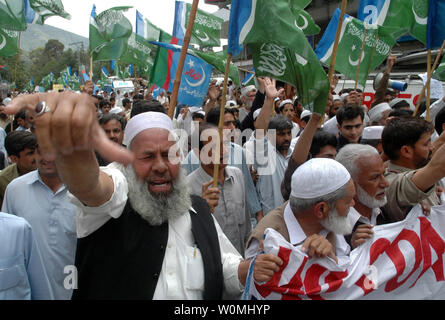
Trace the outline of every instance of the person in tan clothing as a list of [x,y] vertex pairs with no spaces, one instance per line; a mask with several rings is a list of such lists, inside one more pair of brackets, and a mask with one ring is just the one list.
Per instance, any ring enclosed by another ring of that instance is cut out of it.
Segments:
[[436,183],[445,176],[445,147],[441,145],[445,142],[445,135],[442,134],[432,145],[430,136],[434,133],[432,124],[420,118],[405,117],[399,117],[391,120],[385,128],[382,134],[382,143],[385,155],[390,159],[385,175],[390,185],[386,193],[388,201],[384,208],[386,211],[391,222],[399,221],[404,219],[412,207],[423,201],[433,206],[441,204],[440,200],[436,191]]
[[5,191],[8,184],[14,179],[18,177],[34,170],[37,168],[36,157],[37,142],[36,137],[32,133],[25,131],[15,131],[8,134],[5,139],[5,147],[9,157],[13,163],[0,172],[0,205],[2,204]]

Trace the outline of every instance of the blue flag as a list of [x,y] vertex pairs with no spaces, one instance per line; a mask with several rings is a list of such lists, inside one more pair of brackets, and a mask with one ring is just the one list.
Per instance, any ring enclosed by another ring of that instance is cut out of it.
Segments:
[[377,23],[379,14],[382,8],[385,3],[385,0],[360,0],[357,14],[357,18],[362,21],[366,23],[373,24]]
[[102,74],[106,77],[108,77],[109,74],[107,69],[103,66],[102,65],[101,71],[102,69]]
[[29,0],[24,0],[25,13],[26,21],[29,24],[35,23],[36,19],[36,14],[34,10],[32,8],[30,4]]
[[185,3],[181,1],[175,1],[175,16],[173,30],[172,36],[179,39],[179,40],[183,40],[185,35],[185,27],[184,29],[185,21],[185,16],[186,10]]
[[115,69],[115,64],[116,64],[115,60],[111,60],[110,64],[110,68],[113,72]]
[[255,73],[254,75],[255,69],[253,66],[251,70],[254,73],[248,73],[245,78],[241,81],[241,84],[244,86],[246,86],[253,81],[254,81]]
[[[213,69],[212,65],[208,64],[201,59],[187,53],[184,65],[178,97],[179,102],[186,105],[200,107],[204,99],[207,94]],[[179,60],[182,44],[180,40],[177,45],[153,41],[148,41],[151,43],[167,49],[173,52],[172,64],[170,70],[170,81],[168,91],[173,92],[173,84]]]
[[429,5],[428,15],[427,38],[427,49],[433,49],[441,47],[442,44],[445,39],[445,0],[429,0],[428,7]]
[[243,49],[243,45],[240,39],[240,35],[243,31],[244,27],[253,22],[255,12],[252,12],[253,5],[251,0],[233,0],[231,5],[229,25],[228,38],[228,47],[227,52],[235,56],[239,55]]

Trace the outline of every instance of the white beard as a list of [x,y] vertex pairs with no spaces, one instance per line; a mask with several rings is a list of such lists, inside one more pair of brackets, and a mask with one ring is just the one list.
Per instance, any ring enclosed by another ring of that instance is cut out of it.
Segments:
[[[375,198],[371,196],[362,188],[357,184],[356,183],[357,189],[357,196],[359,201],[365,206],[372,209],[383,207],[387,202],[387,198],[385,194],[385,196],[382,200],[378,200]],[[379,190],[377,193],[381,192]]]
[[187,183],[186,175],[184,170],[180,169],[178,177],[172,184],[173,189],[171,193],[167,195],[153,195],[148,188],[148,182],[139,180],[136,175],[131,165],[126,168],[122,166],[119,168],[123,173],[127,179],[128,185],[128,198],[133,209],[144,219],[154,226],[159,225],[171,219],[177,218],[187,213],[191,207],[191,200]]
[[329,211],[328,217],[323,220],[320,221],[321,225],[327,230],[332,232],[336,234],[343,235],[351,234],[354,226],[350,221],[348,218],[348,215],[344,216],[339,216],[339,215],[336,209],[335,208]]

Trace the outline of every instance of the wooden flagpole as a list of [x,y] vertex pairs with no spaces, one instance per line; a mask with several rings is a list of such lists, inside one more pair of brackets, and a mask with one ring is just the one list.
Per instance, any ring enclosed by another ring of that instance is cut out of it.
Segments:
[[[416,108],[414,113],[413,116],[416,116],[419,110],[420,105],[422,100],[425,96],[425,91],[427,86],[431,79],[431,77],[429,77],[428,77],[426,82],[422,89],[416,104]],[[440,49],[439,53],[436,57],[435,61],[432,68],[431,76],[432,76],[433,71],[435,70],[438,65],[440,61],[440,59],[444,51],[445,47],[445,40],[444,40]]]
[[228,77],[230,69],[230,65],[232,56],[232,53],[229,53],[227,57],[223,87],[221,103],[220,108],[220,115],[219,119],[218,128],[219,139],[216,144],[215,150],[214,161],[213,183],[213,187],[217,187],[218,182],[219,170],[219,162],[221,150],[220,151],[221,145],[221,141],[223,141],[223,128],[225,109],[227,91],[228,91],[227,85],[228,83]]
[[365,24],[365,28],[363,38],[362,45],[360,53],[359,60],[356,73],[356,76],[354,90],[355,92],[357,89],[359,75],[361,63],[364,50],[366,39],[367,29]]
[[430,121],[430,105],[431,99],[430,101],[431,91],[431,83],[430,81],[432,73],[431,66],[431,49],[428,49],[427,58],[427,80],[426,87],[427,85],[426,91],[427,89],[426,104],[426,120],[429,121]]
[[[14,69],[14,86],[17,86],[16,85],[17,69],[19,59],[20,55],[20,48],[21,36],[21,32],[19,32],[18,43],[18,49],[17,53],[16,58]],[[15,87],[14,87],[14,91],[15,91]]]
[[193,28],[198,7],[199,0],[193,0],[188,23],[186,31],[184,38],[176,72],[174,81],[169,110],[168,114],[171,119],[173,119],[174,112],[176,108],[177,99],[183,70],[187,51],[189,46],[190,41]]
[[90,57],[90,61],[89,76],[90,80],[93,81],[93,57],[91,53]]

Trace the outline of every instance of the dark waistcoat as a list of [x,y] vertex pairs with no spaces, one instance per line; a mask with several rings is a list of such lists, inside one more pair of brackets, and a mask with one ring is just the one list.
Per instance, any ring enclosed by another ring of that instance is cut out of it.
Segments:
[[[132,208],[128,200],[121,217],[115,219],[111,219],[96,231],[86,237],[78,239],[75,262],[78,272],[78,289],[74,290],[72,299],[152,299],[162,267],[168,238],[168,222],[158,226],[152,226],[137,213]],[[199,270],[195,272],[204,272],[205,285],[203,298],[213,300],[222,299],[223,279],[221,257],[217,232],[208,206],[205,200],[196,196],[191,196],[193,209],[198,213],[190,212],[192,226],[192,232],[203,259],[204,270]]]

